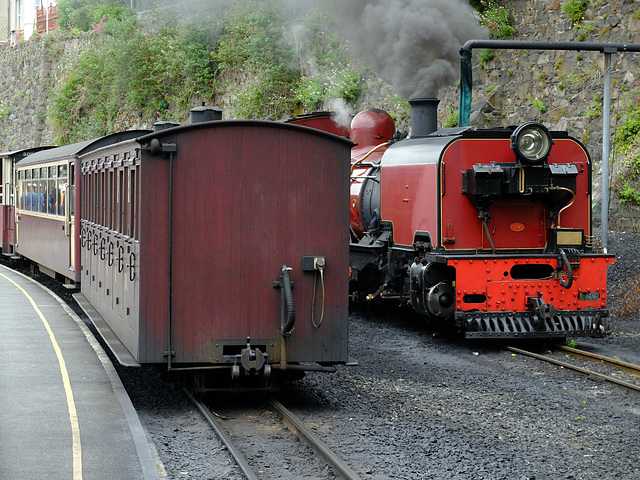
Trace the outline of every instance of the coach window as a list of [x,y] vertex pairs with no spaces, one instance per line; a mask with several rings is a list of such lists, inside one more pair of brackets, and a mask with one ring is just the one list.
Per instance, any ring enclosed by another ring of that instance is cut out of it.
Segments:
[[24,207],[23,197],[22,192],[24,191],[23,188],[23,172],[18,170],[17,175],[16,183],[17,189],[17,196],[18,200],[17,202],[17,206],[19,209],[23,209]]
[[101,170],[97,172],[98,179],[97,182],[97,199],[98,203],[97,214],[98,215],[96,223],[100,225],[104,225],[104,219],[105,215],[104,212],[106,207],[105,200],[104,175],[104,171]]
[[108,219],[108,226],[110,230],[114,230],[113,211],[114,207],[113,194],[114,176],[114,172],[112,169],[108,171],[108,181],[107,179],[108,187],[108,213],[107,211]]
[[39,203],[40,201],[39,210],[42,213],[47,213],[48,195],[48,169],[49,168],[45,167],[40,168],[39,193]]
[[39,179],[40,175],[40,168],[36,168],[32,170],[32,178],[33,182],[32,193],[32,202],[31,200],[32,211],[36,212],[40,212],[40,183]]
[[28,211],[32,211],[33,189],[32,171],[33,170],[29,169],[25,171],[26,182],[25,180],[24,199],[24,208]]
[[131,201],[130,192],[131,194],[130,186],[129,169],[125,168],[123,174],[124,174],[123,187],[124,188],[123,193],[124,200],[123,209],[123,218],[122,231],[125,236],[131,237],[132,233],[130,228],[131,210]]
[[57,187],[56,183],[57,175],[57,167],[53,166],[49,167],[48,174],[48,197],[46,201],[47,203],[47,214],[55,215],[57,208]]
[[131,209],[131,225],[130,229],[132,238],[137,239],[138,232],[137,231],[138,207],[137,195],[138,189],[138,177],[136,168],[132,167],[130,171],[130,187]]
[[69,190],[70,198],[68,198],[70,215],[73,216],[75,215],[75,204],[74,200],[75,196],[75,165],[70,163],[69,168],[68,182],[70,186]]
[[115,189],[115,219],[114,217],[115,225],[115,230],[122,233],[123,227],[122,221],[123,211],[123,195],[124,177],[124,173],[122,169],[117,170],[117,179]]
[[88,173],[87,184],[88,186],[86,199],[87,203],[87,217],[86,217],[89,222],[93,222],[94,218],[93,217],[93,204],[94,200],[93,196],[94,182],[93,184],[94,172],[92,171]]
[[98,183],[98,171],[93,171],[91,176],[92,186],[92,205],[91,220],[94,224],[97,223],[97,219],[98,217],[97,213],[98,209],[98,191],[97,187]]
[[68,182],[67,177],[67,165],[63,164],[58,166],[58,174],[57,185],[58,191],[57,195],[58,201],[58,215],[64,215],[65,213],[66,198]]

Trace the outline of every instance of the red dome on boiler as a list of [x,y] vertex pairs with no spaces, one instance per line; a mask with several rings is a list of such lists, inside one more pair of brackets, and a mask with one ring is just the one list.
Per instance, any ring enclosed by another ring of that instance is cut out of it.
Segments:
[[368,109],[357,114],[353,119],[351,123],[351,140],[359,145],[357,147],[370,146],[376,146],[385,142],[391,141],[396,130],[394,121],[388,113],[379,109]]

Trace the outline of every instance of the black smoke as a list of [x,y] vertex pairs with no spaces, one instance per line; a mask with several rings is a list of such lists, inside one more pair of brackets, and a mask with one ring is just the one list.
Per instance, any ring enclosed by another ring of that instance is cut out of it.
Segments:
[[459,77],[459,49],[468,39],[488,37],[488,33],[479,23],[467,0],[355,0],[343,1],[335,0],[333,4],[341,21],[343,31],[349,36],[351,44],[358,54],[372,63],[378,70],[378,74],[393,85],[400,96],[405,98],[437,96],[438,89],[452,84]]

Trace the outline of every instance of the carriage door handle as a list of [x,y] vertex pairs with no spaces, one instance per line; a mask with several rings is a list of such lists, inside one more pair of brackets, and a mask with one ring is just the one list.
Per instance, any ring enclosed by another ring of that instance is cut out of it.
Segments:
[[107,262],[108,266],[112,266],[114,262],[114,245],[112,241],[109,241],[109,243],[107,249]]
[[134,281],[135,277],[135,266],[136,256],[134,252],[130,252],[129,257],[129,264],[126,265],[129,270],[129,279],[130,281]]
[[118,273],[122,272],[124,268],[123,259],[124,261],[124,248],[121,244],[118,248],[117,265],[118,263]]

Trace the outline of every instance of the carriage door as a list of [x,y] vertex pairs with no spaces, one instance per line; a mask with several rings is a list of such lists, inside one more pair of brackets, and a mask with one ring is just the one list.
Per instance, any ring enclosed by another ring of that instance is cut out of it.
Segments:
[[9,218],[9,203],[8,199],[10,186],[8,180],[8,174],[7,163],[12,160],[5,158],[0,158],[0,249],[3,253],[7,253],[9,226],[10,219]]
[[75,196],[75,163],[71,162],[69,164],[59,167],[60,189],[60,194],[65,221],[64,226],[65,233],[68,238],[69,244],[69,270],[76,272],[78,268],[77,261],[77,255],[75,238],[76,238],[75,232],[76,228],[75,223],[75,206],[74,202]]
[[13,158],[2,158],[0,161],[0,237],[0,250],[6,254],[12,254],[15,241],[14,235],[15,227],[15,213],[13,207],[14,196],[13,187],[14,189],[12,174]]

